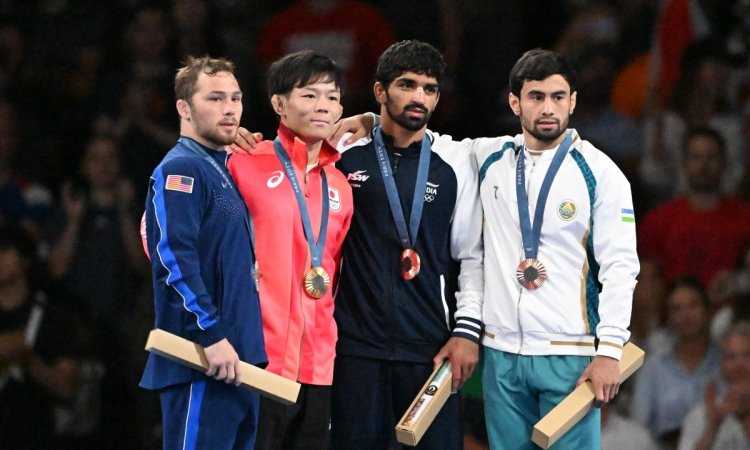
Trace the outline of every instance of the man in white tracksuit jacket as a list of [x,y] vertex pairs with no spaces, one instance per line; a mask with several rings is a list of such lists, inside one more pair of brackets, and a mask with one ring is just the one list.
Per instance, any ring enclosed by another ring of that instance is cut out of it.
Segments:
[[[613,399],[619,388],[618,362],[629,336],[632,295],[639,267],[636,251],[635,225],[630,186],[624,175],[607,156],[566,126],[575,107],[575,73],[559,53],[534,49],[520,58],[511,72],[510,107],[520,120],[524,132],[514,137],[486,138],[462,141],[475,156],[479,174],[481,202],[484,210],[485,286],[483,313],[485,354],[483,380],[486,417],[491,449],[537,448],[530,441],[532,426],[580,383],[591,379],[599,405]],[[600,449],[600,410],[594,409],[558,441],[554,448]],[[542,188],[561,142],[567,148],[560,151],[558,173],[551,175],[551,185]],[[528,215],[527,238],[523,237],[520,216],[525,202]],[[434,147],[457,144],[448,136],[436,136]],[[532,222],[541,211],[543,219],[535,241]],[[541,190],[549,194],[539,208]]]

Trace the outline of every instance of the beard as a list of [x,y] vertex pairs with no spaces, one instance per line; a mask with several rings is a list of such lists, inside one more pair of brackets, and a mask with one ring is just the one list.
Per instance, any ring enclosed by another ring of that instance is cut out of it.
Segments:
[[223,132],[221,128],[218,125],[214,128],[205,129],[201,127],[197,127],[196,132],[199,136],[208,141],[219,146],[223,146],[231,144],[235,142],[237,135],[237,129],[235,128],[234,132]]
[[567,118],[564,123],[558,122],[558,127],[554,129],[546,130],[541,130],[536,127],[536,122],[533,124],[535,125],[526,130],[536,139],[541,142],[553,142],[566,132],[568,123]]
[[[386,94],[386,111],[389,117],[400,126],[410,131],[415,132],[420,130],[425,127],[431,117],[432,111],[429,111],[425,106],[415,103],[411,103],[406,105],[401,112],[397,113],[393,110],[393,102]],[[421,111],[425,114],[420,118],[411,118],[406,112],[416,110]]]

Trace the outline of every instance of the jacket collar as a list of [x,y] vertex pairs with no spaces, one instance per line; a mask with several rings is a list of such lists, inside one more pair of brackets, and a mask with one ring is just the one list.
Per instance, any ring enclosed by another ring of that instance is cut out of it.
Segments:
[[[284,125],[280,123],[277,134],[284,148],[289,155],[295,167],[301,170],[306,170],[307,166],[307,149],[306,144]],[[335,163],[340,157],[339,152],[324,139],[319,154],[318,167],[324,166]]]

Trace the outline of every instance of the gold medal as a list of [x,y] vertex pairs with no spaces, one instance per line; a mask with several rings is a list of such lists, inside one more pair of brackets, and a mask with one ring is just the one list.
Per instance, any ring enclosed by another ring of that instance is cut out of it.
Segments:
[[326,271],[321,267],[313,267],[304,276],[303,284],[306,292],[312,297],[318,299],[324,296],[330,286],[330,278]]
[[533,258],[529,258],[522,261],[518,266],[516,273],[517,281],[525,288],[531,290],[538,288],[544,283],[547,277],[545,266],[538,260]]
[[410,280],[416,277],[420,271],[421,263],[419,255],[414,250],[410,249],[405,249],[401,255],[401,269],[402,275],[405,280]]

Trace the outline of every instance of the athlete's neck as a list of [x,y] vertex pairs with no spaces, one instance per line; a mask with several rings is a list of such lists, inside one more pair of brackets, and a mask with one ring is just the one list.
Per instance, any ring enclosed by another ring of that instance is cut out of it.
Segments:
[[216,151],[223,150],[224,144],[217,143],[209,140],[197,134],[193,130],[183,126],[180,131],[180,135],[191,139],[195,141],[203,146]]
[[312,143],[306,143],[307,155],[307,166],[318,162],[320,153],[322,146],[323,141],[317,141]]
[[387,115],[383,115],[381,118],[381,126],[384,133],[392,137],[394,146],[398,148],[406,148],[416,141],[421,141],[426,131],[426,125],[418,131],[411,131],[399,125],[387,117]]

